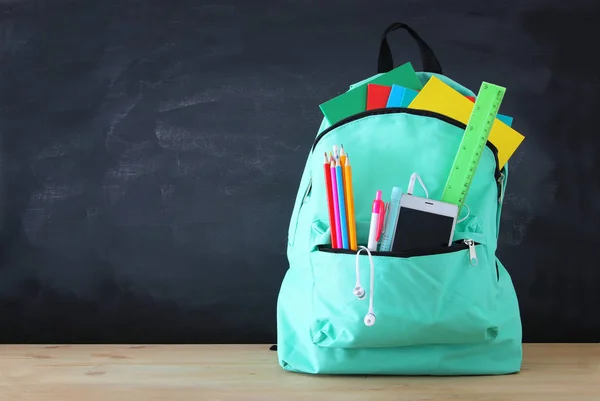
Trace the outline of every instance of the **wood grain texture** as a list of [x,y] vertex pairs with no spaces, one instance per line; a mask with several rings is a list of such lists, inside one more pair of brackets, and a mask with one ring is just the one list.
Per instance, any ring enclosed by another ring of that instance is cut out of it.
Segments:
[[367,400],[408,400],[515,401],[526,400],[563,401],[598,401],[600,397],[600,344],[525,344],[524,349],[524,362],[522,371],[516,375],[477,377],[369,377],[314,376],[284,372],[277,364],[276,353],[269,350],[267,345],[173,345],[160,346],[122,345],[58,346],[4,346],[0,352],[0,401],[74,401],[191,400],[214,401],[254,400],[258,401],[281,400],[291,401],[318,400],[362,401]]

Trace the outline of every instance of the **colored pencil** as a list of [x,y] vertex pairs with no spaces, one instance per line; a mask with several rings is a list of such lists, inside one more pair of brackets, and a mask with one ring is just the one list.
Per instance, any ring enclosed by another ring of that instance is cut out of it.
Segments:
[[[345,206],[345,212],[347,224],[349,222],[348,217],[348,202],[346,192],[346,186],[345,167],[347,156],[343,147],[343,145],[340,145],[339,156],[340,164],[342,171],[343,182],[344,186]],[[350,236],[349,227],[347,227],[348,237],[348,245],[350,245],[350,239],[349,241]]]
[[352,181],[352,174],[350,162],[348,154],[346,156],[346,160],[344,168],[344,183],[346,203],[347,207],[348,233],[349,239],[350,249],[357,250],[357,241],[356,226],[354,206],[354,201]]
[[340,164],[342,168],[345,166],[347,154],[346,154],[342,144],[341,146],[340,144],[340,151],[339,156],[340,160]]
[[349,249],[348,235],[345,200],[344,188],[343,175],[341,166],[339,158],[336,161],[336,174],[338,195],[339,209],[339,214],[341,237],[341,247],[345,249]]
[[332,184],[332,191],[334,207],[335,220],[336,240],[335,244],[332,242],[332,248],[341,248],[342,242],[341,243],[342,234],[341,236],[340,214],[338,193],[336,173],[336,162],[332,159],[330,163],[330,173]]
[[327,198],[329,214],[329,218],[331,235],[331,244],[333,248],[335,243],[337,245],[337,234],[335,221],[334,202],[333,200],[332,185],[330,166],[330,161],[326,152],[325,153],[324,168],[326,184],[327,194]]

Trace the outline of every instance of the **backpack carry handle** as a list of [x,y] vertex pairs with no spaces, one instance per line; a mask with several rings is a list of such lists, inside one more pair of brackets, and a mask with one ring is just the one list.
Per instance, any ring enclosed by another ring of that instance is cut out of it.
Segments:
[[440,64],[434,53],[427,43],[410,27],[403,23],[396,22],[392,24],[384,31],[380,46],[378,61],[378,73],[385,73],[391,71],[394,65],[391,51],[387,39],[388,34],[398,29],[405,29],[417,43],[419,47],[421,55],[423,71],[433,73],[442,74],[442,69]]

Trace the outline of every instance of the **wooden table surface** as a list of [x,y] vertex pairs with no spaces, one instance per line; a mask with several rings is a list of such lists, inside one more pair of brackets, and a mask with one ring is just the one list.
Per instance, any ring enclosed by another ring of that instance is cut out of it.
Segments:
[[519,374],[504,376],[471,377],[368,377],[314,376],[285,372],[277,365],[276,352],[269,350],[269,345],[211,345],[119,346],[109,345],[63,346],[34,346],[0,345],[0,400],[79,401],[196,400],[200,401],[253,400],[259,401],[282,400],[288,401],[329,400],[351,401],[388,400],[531,401],[600,401],[600,344],[524,344],[524,367]]

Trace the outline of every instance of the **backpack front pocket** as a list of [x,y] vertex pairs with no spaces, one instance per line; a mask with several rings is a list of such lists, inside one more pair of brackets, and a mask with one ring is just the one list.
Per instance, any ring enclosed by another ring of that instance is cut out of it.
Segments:
[[[311,324],[312,343],[324,347],[349,348],[397,347],[424,344],[461,344],[486,342],[495,339],[498,334],[498,327],[495,321],[497,284],[484,245],[459,242],[451,246],[408,256],[390,253],[372,252],[370,257],[364,250],[359,255],[356,269],[356,252],[319,246],[310,254],[314,282],[312,300],[313,317]],[[376,322],[369,327],[365,322],[371,299]],[[358,280],[365,293],[363,300],[357,297],[355,289]],[[373,264],[373,274],[370,265],[371,260]],[[477,263],[472,258],[475,254]]]

